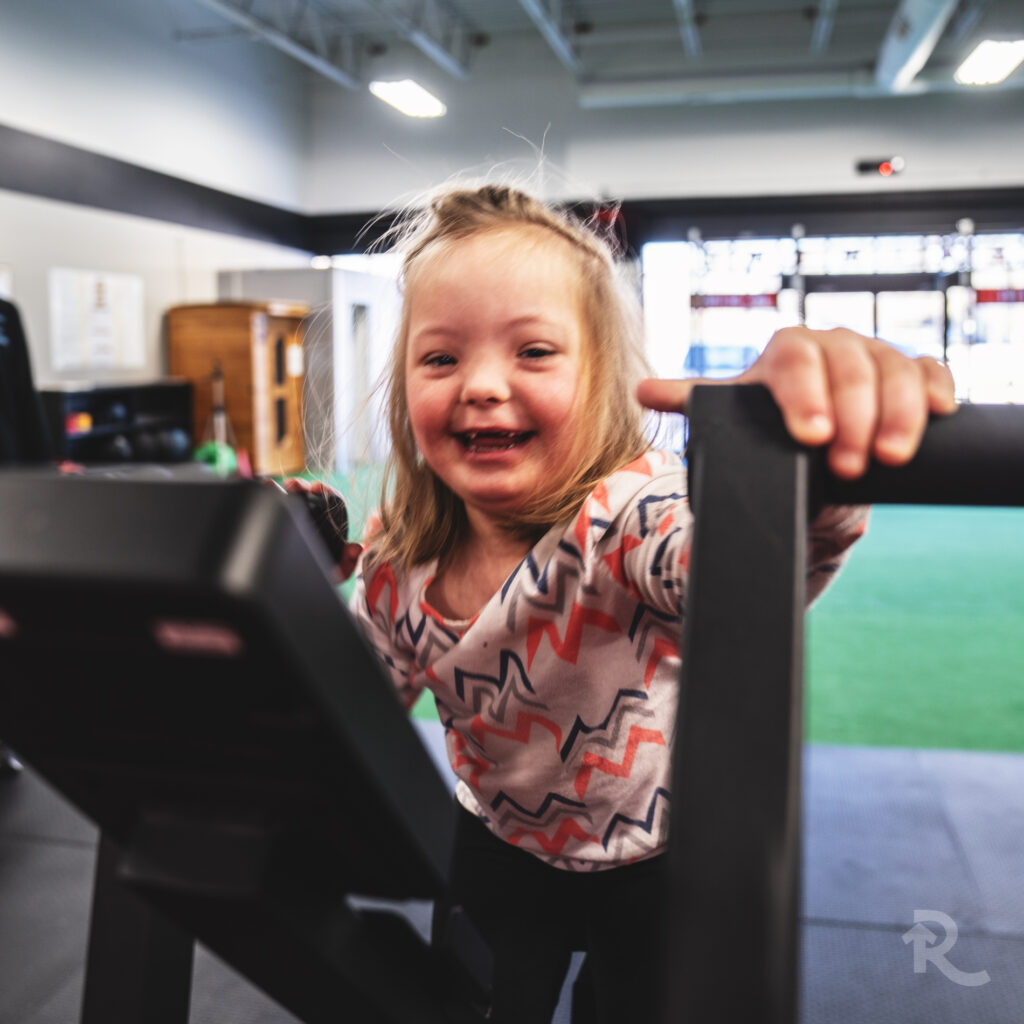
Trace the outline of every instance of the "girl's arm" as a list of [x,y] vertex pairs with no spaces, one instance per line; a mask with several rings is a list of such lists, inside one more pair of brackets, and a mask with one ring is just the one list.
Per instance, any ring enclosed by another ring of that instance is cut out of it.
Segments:
[[[842,329],[819,331],[794,326],[776,332],[755,365],[727,383],[762,383],[769,388],[795,441],[811,446],[828,445],[828,465],[837,476],[851,479],[863,474],[872,458],[891,466],[909,462],[918,448],[930,414],[950,414],[956,409],[953,380],[948,368],[929,357],[910,359],[885,342]],[[808,601],[813,601],[837,572],[849,547],[865,529],[867,509],[825,508],[811,525],[808,573]],[[638,399],[652,409],[684,413],[693,386],[726,382],[697,379],[672,381],[648,379],[639,384]]]
[[375,564],[358,572],[355,587],[349,606],[365,637],[377,655],[392,682],[405,709],[410,711],[422,693],[423,686],[412,682],[413,652],[399,642],[395,619],[398,609],[398,581],[389,564],[385,562]]
[[[634,503],[617,534],[621,541],[621,549],[606,556],[614,576],[645,604],[670,617],[677,617],[685,613],[693,521],[687,501],[683,498],[648,497],[641,503]],[[828,586],[838,573],[850,549],[866,530],[869,510],[867,506],[826,506],[808,527],[806,602],[809,607]]]
[[[929,414],[950,414],[956,409],[953,380],[948,368],[930,357],[908,358],[885,342],[843,329],[816,331],[801,326],[778,330],[753,366],[729,383],[764,383],[773,394],[793,439],[810,446],[828,445],[828,464],[837,477],[854,478],[864,473],[871,458],[892,466],[909,462],[919,446]],[[701,380],[647,380],[640,383],[637,395],[641,403],[655,410],[684,412],[694,385],[720,382]]]

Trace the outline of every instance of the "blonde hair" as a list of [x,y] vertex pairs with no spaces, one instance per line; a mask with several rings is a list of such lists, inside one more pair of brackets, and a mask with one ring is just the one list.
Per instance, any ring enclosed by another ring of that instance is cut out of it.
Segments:
[[649,373],[643,356],[639,304],[617,275],[612,247],[598,232],[598,227],[552,207],[513,187],[489,185],[478,188],[445,189],[393,231],[394,249],[403,256],[401,278],[405,299],[386,384],[388,420],[392,445],[386,466],[380,529],[370,540],[370,560],[391,560],[403,571],[436,558],[444,561],[464,534],[467,521],[463,501],[447,487],[419,454],[409,418],[406,396],[406,356],[409,326],[408,284],[426,262],[441,258],[457,242],[486,231],[524,227],[546,231],[567,243],[566,250],[579,261],[581,306],[585,329],[584,368],[580,408],[585,409],[586,421],[576,433],[565,465],[574,469],[542,494],[529,496],[527,506],[505,520],[507,528],[525,537],[537,535],[556,523],[573,518],[598,482],[651,447],[644,433],[644,412],[634,397],[636,382]]

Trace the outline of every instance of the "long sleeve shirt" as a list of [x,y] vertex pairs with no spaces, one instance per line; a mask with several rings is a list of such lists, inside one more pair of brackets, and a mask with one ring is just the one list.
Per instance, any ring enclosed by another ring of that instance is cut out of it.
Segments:
[[[373,563],[358,578],[353,607],[406,705],[411,707],[424,688],[433,691],[445,730],[448,757],[457,777],[456,798],[498,836],[562,869],[589,871],[631,862],[663,852],[667,843],[671,751],[678,695],[681,624],[686,608],[686,586],[692,523],[681,460],[672,452],[651,451],[608,477],[593,491],[572,521],[547,531],[478,614],[469,620],[447,620],[424,596],[438,566],[432,561],[400,577],[389,563]],[[808,593],[818,594],[838,568],[842,553],[864,529],[863,512],[842,510],[813,535]]]

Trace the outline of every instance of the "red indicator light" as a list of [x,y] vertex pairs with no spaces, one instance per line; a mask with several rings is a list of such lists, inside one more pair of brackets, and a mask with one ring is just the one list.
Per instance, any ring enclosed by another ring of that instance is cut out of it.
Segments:
[[905,169],[905,160],[899,156],[890,156],[890,157],[860,160],[856,162],[855,167],[858,174],[876,175],[884,177],[891,177],[899,174]]

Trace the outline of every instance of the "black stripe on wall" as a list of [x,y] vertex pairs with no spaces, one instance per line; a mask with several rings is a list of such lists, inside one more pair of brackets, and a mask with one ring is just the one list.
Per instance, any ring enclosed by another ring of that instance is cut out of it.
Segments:
[[[247,199],[6,126],[0,125],[0,188],[8,190],[280,244],[313,253],[335,254],[366,251],[391,224],[391,218],[373,213],[306,215]],[[808,235],[945,234],[953,233],[960,218],[970,218],[979,232],[1024,231],[1024,187],[941,191],[890,191],[891,178],[882,189],[866,193],[685,199],[624,200],[620,230],[628,249],[637,252],[648,241],[685,239],[695,227],[704,238],[785,237],[800,223]]]
[[863,193],[694,199],[639,200],[622,204],[628,242],[635,247],[646,242],[685,239],[690,228],[695,226],[704,238],[788,237],[796,224],[801,224],[807,235],[953,234],[960,218],[970,218],[979,232],[1024,231],[1024,188],[1010,188],[934,191],[893,191],[888,188]]
[[160,220],[308,250],[308,218],[298,213],[247,199],[6,126],[0,125],[0,188],[81,205]]

